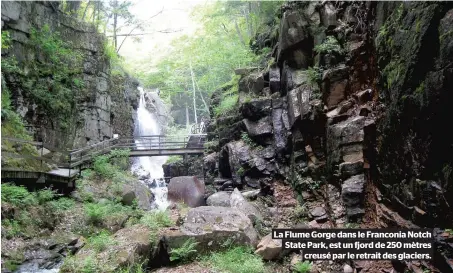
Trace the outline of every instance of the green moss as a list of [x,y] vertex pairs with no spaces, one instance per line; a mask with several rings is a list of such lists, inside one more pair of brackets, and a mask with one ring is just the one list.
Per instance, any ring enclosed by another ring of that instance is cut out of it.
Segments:
[[237,109],[239,100],[238,89],[239,91],[239,82],[240,76],[234,75],[230,82],[226,83],[219,88],[224,91],[221,94],[220,103],[213,109],[216,116],[220,116],[229,114],[233,112]]
[[423,94],[425,89],[425,85],[423,81],[416,89],[415,92],[415,94],[419,95]]
[[419,17],[417,17],[416,22],[416,32],[419,33],[420,33],[421,29],[421,21]]
[[401,79],[403,72],[403,64],[401,63],[397,60],[393,60],[384,68],[383,73],[383,75],[386,79],[386,86],[389,90],[390,89]]

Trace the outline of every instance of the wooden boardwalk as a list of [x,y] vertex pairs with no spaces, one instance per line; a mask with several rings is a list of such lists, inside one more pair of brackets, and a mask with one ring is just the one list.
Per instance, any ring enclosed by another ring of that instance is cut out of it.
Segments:
[[[204,150],[205,134],[192,134],[185,136],[172,136],[156,135],[122,139],[111,139],[85,147],[81,149],[69,151],[65,154],[66,162],[54,162],[42,156],[33,156],[2,153],[2,156],[13,157],[33,158],[42,162],[56,163],[59,168],[48,172],[26,171],[15,169],[1,169],[1,182],[32,181],[35,183],[66,183],[68,187],[75,187],[74,183],[80,170],[90,166],[92,162],[96,157],[117,149],[128,149],[130,157],[150,156],[187,155],[192,155],[203,154]],[[33,145],[42,151],[45,146],[42,142],[38,142],[9,138],[2,138],[13,142]]]

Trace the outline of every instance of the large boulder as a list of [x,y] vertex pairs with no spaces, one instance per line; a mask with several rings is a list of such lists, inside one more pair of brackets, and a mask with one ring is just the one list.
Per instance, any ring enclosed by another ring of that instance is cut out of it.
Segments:
[[193,208],[188,211],[185,222],[178,230],[168,230],[163,233],[163,237],[170,250],[176,248],[181,247],[183,243],[192,238],[198,243],[196,248],[199,252],[206,253],[223,248],[226,241],[230,241],[238,245],[243,245],[255,247],[258,241],[258,235],[249,218],[236,208],[205,206]]
[[254,223],[258,220],[259,220],[263,219],[260,213],[257,208],[256,208],[245,199],[241,193],[237,188],[235,188],[230,197],[230,206],[237,209],[243,213]]
[[168,200],[172,202],[183,202],[190,207],[194,207],[201,206],[205,204],[204,196],[205,190],[205,186],[203,182],[199,181],[196,177],[190,176],[184,176],[180,177],[175,177],[171,179],[168,188]]
[[254,253],[260,256],[265,260],[276,260],[281,258],[285,255],[286,255],[291,251],[288,249],[283,249],[282,246],[282,240],[278,239],[272,239],[272,234],[270,233],[261,239],[261,240],[257,246],[257,249]]
[[230,195],[229,193],[224,191],[220,191],[213,194],[207,198],[206,202],[208,206],[215,206],[226,207],[230,207]]
[[219,156],[217,152],[213,152],[205,156],[203,161],[205,178],[205,185],[210,185],[214,183],[214,179],[218,176],[218,166]]
[[241,92],[250,93],[254,94],[259,95],[263,89],[265,87],[263,74],[258,72],[255,72],[243,77],[239,82],[239,91]]
[[222,148],[219,159],[219,170],[222,176],[228,178],[232,178],[233,182],[237,185],[241,185],[242,182],[239,170],[251,159],[250,154],[251,154],[249,146],[245,144],[245,142],[241,140],[241,141],[230,142]]
[[271,99],[267,98],[263,98],[265,99],[253,99],[249,101],[244,102],[241,107],[242,116],[247,119],[251,120],[252,121],[256,121],[262,118],[270,115],[272,108],[272,103]]
[[154,200],[154,195],[147,186],[139,181],[134,180],[127,183],[123,185],[121,197],[123,198],[121,200],[123,204],[128,205],[133,205],[135,199],[137,204],[140,209],[146,210],[150,210],[152,203]]
[[267,137],[268,136],[272,135],[272,126],[271,121],[269,116],[266,116],[257,121],[247,120],[249,119],[244,119],[243,121],[246,127],[246,129],[248,133],[251,137],[262,139]]
[[[152,248],[150,239],[151,233],[147,227],[140,225],[136,225],[119,230],[115,233],[113,239],[114,244],[109,245],[106,249],[96,254],[96,250],[91,247],[91,245],[85,246],[74,255],[75,265],[83,265],[90,259],[95,259],[98,263],[103,272],[109,273],[112,272],[117,272],[122,268],[142,263],[143,262],[150,257]],[[67,268],[63,266],[60,272],[74,272],[72,268]]]
[[307,28],[308,23],[304,16],[300,10],[296,10],[294,11],[288,11],[284,12],[281,22],[280,27],[277,57],[277,61],[280,63],[284,60],[288,59],[288,57],[294,57],[292,49],[298,48],[303,51],[309,51],[312,46],[312,39],[309,32]]

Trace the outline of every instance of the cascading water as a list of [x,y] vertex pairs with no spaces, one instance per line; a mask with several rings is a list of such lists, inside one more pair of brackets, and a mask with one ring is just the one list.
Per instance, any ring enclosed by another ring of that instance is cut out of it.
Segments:
[[[132,171],[142,178],[140,179],[149,186],[155,197],[153,207],[159,209],[166,209],[169,205],[167,198],[167,188],[165,183],[162,165],[167,161],[167,156],[151,157],[144,156],[146,157],[139,157],[134,163],[132,167]],[[137,110],[137,118],[135,132],[135,137],[140,137],[154,135],[159,135],[161,132],[161,127],[155,114],[151,112],[147,109],[147,103],[145,97],[147,93],[140,87],[138,87],[140,94],[140,99],[139,106]],[[145,143],[149,145],[149,141],[136,140],[137,149],[145,149]]]

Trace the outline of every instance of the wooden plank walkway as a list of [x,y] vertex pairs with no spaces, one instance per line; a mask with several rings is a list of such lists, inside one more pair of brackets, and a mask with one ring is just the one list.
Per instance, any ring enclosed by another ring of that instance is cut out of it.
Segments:
[[[116,149],[130,149],[129,157],[153,156],[190,155],[203,154],[206,134],[192,134],[185,136],[174,136],[156,135],[122,139],[111,139],[88,146],[81,149],[66,152],[67,162],[57,162],[59,169],[53,170],[49,172],[41,172],[25,171],[17,169],[1,169],[2,178],[2,182],[16,180],[36,180],[36,183],[41,183],[37,181],[49,181],[59,183],[64,183],[73,184],[80,169],[90,164],[97,156],[105,154]],[[22,155],[7,153],[2,153],[2,156],[30,158],[51,163],[56,163],[49,159],[42,156],[36,156]],[[1,138],[13,142],[33,145],[40,149],[44,147],[42,142],[37,142],[11,138]]]

